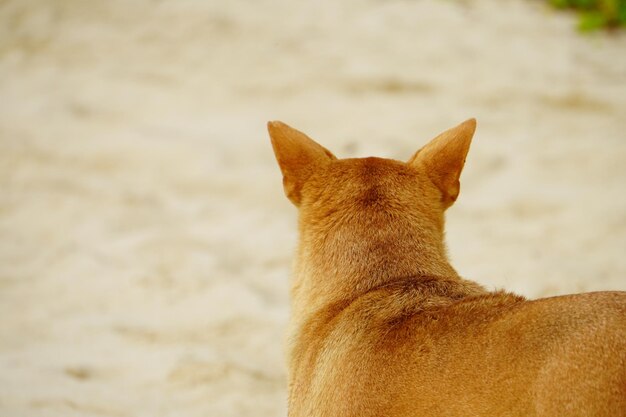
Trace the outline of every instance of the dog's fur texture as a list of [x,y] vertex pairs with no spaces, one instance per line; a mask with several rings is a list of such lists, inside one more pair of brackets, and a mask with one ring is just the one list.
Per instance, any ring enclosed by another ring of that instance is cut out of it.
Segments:
[[304,134],[278,121],[267,124],[273,147],[283,175],[285,194],[299,208],[299,242],[291,290],[292,310],[288,356],[290,417],[508,416],[626,416],[626,292],[599,292],[531,300],[508,292],[488,292],[478,284],[461,278],[448,262],[444,241],[444,212],[456,199],[459,192],[459,179],[477,122],[471,119],[439,135],[405,162],[378,158],[340,159]]

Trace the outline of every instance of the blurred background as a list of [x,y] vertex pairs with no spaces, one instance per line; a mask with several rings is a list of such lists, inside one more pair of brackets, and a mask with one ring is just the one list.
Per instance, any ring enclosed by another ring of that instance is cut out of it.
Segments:
[[282,120],[309,134],[341,157],[380,156],[405,160],[431,137],[467,118],[476,116],[479,124],[462,179],[461,198],[448,212],[447,233],[451,259],[460,274],[492,288],[505,288],[532,297],[606,289],[626,289],[626,35],[618,29],[580,33],[585,19],[540,0],[397,0],[295,1],[0,0],[0,416],[286,416],[286,385],[283,337],[288,315],[288,277],[296,236],[296,211],[285,198],[265,127],[266,120]]

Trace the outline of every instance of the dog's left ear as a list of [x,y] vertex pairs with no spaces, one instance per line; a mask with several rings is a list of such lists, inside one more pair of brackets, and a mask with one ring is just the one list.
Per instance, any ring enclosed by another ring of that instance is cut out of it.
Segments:
[[285,194],[294,205],[299,206],[302,198],[302,187],[314,172],[336,158],[332,153],[301,132],[279,121],[268,122],[268,129],[275,155],[283,175],[283,183]]
[[441,191],[444,208],[451,206],[457,198],[460,190],[459,178],[476,128],[476,120],[472,118],[451,129],[443,132],[414,154],[407,163],[412,166],[424,166],[431,181]]

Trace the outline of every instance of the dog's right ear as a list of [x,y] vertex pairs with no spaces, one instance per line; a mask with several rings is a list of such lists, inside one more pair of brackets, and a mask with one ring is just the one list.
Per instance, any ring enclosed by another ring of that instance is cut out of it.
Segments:
[[301,132],[279,121],[270,121],[267,126],[276,158],[283,175],[283,183],[285,194],[294,205],[300,206],[302,187],[314,172],[336,158],[332,153]]

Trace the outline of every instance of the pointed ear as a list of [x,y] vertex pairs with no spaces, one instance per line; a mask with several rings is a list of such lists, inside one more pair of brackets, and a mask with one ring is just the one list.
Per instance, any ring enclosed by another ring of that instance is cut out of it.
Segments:
[[301,132],[279,121],[268,122],[268,129],[275,155],[283,175],[283,183],[285,194],[297,207],[300,203],[301,199],[301,191],[304,184],[314,172],[336,158],[332,153]]
[[442,202],[446,208],[452,205],[458,196],[460,188],[459,178],[476,128],[476,120],[472,118],[451,129],[443,132],[414,154],[407,164],[414,166],[424,166],[429,177],[442,193]]

